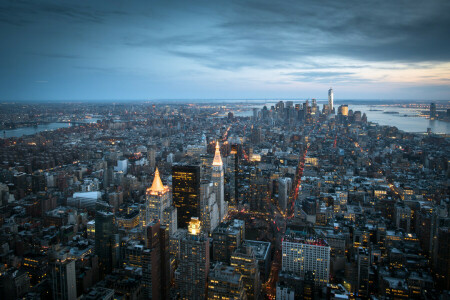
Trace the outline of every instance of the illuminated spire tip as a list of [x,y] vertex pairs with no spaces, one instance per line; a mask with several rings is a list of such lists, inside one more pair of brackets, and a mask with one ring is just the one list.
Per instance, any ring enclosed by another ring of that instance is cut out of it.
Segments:
[[220,150],[219,142],[217,140],[216,145],[215,154],[214,159],[212,165],[215,166],[221,166],[223,165],[221,157]]

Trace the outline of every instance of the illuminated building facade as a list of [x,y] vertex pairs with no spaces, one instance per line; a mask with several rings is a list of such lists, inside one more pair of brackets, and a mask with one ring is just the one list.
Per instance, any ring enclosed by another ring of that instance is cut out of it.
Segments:
[[229,263],[231,256],[235,250],[237,248],[241,246],[244,240],[245,230],[245,221],[235,219],[232,224],[231,222],[226,223],[222,223],[214,230],[212,234],[213,242],[213,260],[216,261],[226,262]]
[[255,256],[253,248],[249,246],[245,247],[241,246],[235,250],[231,257],[231,261],[230,265],[243,275],[244,286],[247,295],[247,299],[259,299],[259,295],[261,290],[261,287],[259,271],[258,262]]
[[302,233],[296,232],[289,229],[288,230],[282,241],[282,270],[288,272],[292,272],[304,278],[307,271],[311,271],[314,276],[314,281],[317,286],[326,286],[329,280],[330,264],[330,246],[323,239],[315,238],[305,238]]
[[179,265],[175,273],[175,282],[180,300],[181,299],[204,299],[206,295],[207,276],[209,271],[209,265],[210,261],[209,256],[209,240],[201,233],[201,221],[197,218],[192,218],[190,223],[188,225],[188,235],[180,240],[180,260]]
[[146,200],[144,206],[141,207],[140,216],[140,222],[141,228],[145,228],[149,223],[156,219],[156,220],[163,221],[164,215],[164,211],[170,204],[170,194],[168,186],[164,186],[161,180],[158,168],[156,168],[155,175],[152,186],[146,191]]
[[216,196],[216,202],[218,206],[219,210],[219,220],[221,220],[227,215],[228,211],[228,207],[224,197],[224,174],[222,158],[221,157],[219,144],[217,141],[216,146],[214,159],[212,165],[212,179],[214,192]]
[[192,217],[200,217],[200,166],[184,165],[174,165],[172,168],[172,191],[173,203],[177,209],[178,228],[187,228],[189,222]]
[[227,299],[240,300],[247,299],[246,294],[244,287],[243,280],[243,276],[233,267],[227,266],[219,263],[209,272],[208,287],[208,299]]

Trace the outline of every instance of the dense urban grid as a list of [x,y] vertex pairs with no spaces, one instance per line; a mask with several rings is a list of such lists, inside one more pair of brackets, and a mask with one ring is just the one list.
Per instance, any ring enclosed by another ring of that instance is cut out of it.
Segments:
[[[351,110],[348,105],[335,106],[330,88],[327,103],[319,107],[316,101],[280,101],[273,106],[254,109],[249,116],[238,116],[240,104],[85,103],[29,105],[21,104],[2,104],[2,129],[56,122],[70,122],[72,126],[25,136],[0,139],[0,290],[2,299],[303,299],[446,299],[450,296],[450,140],[445,135],[407,133],[392,127],[371,123],[364,112]],[[431,105],[430,117],[437,118],[436,106]]]

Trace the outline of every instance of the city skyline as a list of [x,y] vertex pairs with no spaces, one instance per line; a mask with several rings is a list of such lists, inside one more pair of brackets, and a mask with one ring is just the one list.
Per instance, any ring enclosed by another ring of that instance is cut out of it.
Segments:
[[73,2],[46,1],[6,1],[0,5],[0,35],[5,42],[0,52],[0,101],[134,100],[173,99],[262,99],[315,98],[326,99],[326,89],[333,87],[337,99],[385,99],[448,100],[450,92],[450,44],[447,38],[450,32],[450,21],[443,12],[450,10],[448,1],[373,3],[318,1],[285,2],[281,5],[267,1],[186,2],[172,1],[161,3],[138,1],[129,6],[117,1]]

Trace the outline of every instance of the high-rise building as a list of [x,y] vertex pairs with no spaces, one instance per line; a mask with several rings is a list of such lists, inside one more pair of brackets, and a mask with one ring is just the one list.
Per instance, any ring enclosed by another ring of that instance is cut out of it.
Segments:
[[395,224],[397,228],[398,229],[403,228],[407,233],[411,232],[411,208],[403,203],[404,202],[400,202],[395,204],[394,210]]
[[99,272],[101,278],[110,273],[117,264],[120,257],[119,241],[119,237],[117,233],[117,229],[115,225],[114,214],[110,212],[98,210],[97,209],[95,217],[95,252],[98,256],[99,260]]
[[168,186],[164,186],[162,182],[160,177],[158,168],[156,168],[154,179],[151,187],[147,189],[146,193],[146,197],[145,204],[141,206],[140,213],[140,225],[143,230],[148,224],[154,220],[157,220],[164,223],[164,210],[169,207],[170,203],[170,194]]
[[229,263],[231,256],[235,250],[237,248],[241,246],[244,240],[245,236],[245,221],[235,219],[235,220],[226,223],[222,223],[214,230],[212,234],[213,244],[213,261],[219,261]]
[[161,299],[161,275],[160,230],[160,222],[154,222],[148,224],[145,229],[145,243],[146,249],[143,250],[142,257],[142,261],[143,271],[142,269],[144,295],[146,299]]
[[332,113],[334,108],[334,101],[333,103],[334,99],[333,90],[331,87],[328,91],[328,106],[330,113]]
[[235,250],[231,257],[231,266],[235,268],[239,272],[243,275],[244,286],[247,295],[247,299],[259,299],[261,287],[259,272],[258,262],[255,256],[253,247],[249,246],[241,246]]
[[75,270],[75,261],[73,261],[66,259],[59,259],[52,263],[51,266],[52,292],[54,300],[73,300],[77,299],[76,273]]
[[247,299],[244,287],[243,280],[243,276],[233,267],[224,265],[221,263],[217,263],[214,267],[209,273],[208,286],[208,299],[221,299],[240,300]]
[[367,249],[360,247],[359,249],[358,247],[357,258],[357,276],[357,282],[358,294],[367,296],[368,295],[369,283],[369,273],[370,259],[369,254]]
[[232,144],[230,154],[227,158],[226,169],[226,180],[228,197],[227,198],[229,202],[227,203],[231,206],[237,207],[238,199],[238,189],[239,161],[239,157],[238,153],[239,149],[239,144]]
[[177,209],[178,227],[181,228],[187,228],[189,222],[192,217],[200,218],[200,167],[196,165],[173,165],[172,170],[172,187],[173,203]]
[[206,294],[207,274],[208,276],[210,259],[209,258],[209,241],[203,234],[201,228],[201,221],[197,218],[193,217],[189,223],[187,236],[181,239],[180,244],[180,261],[177,269],[175,272],[175,282],[178,293],[179,299],[204,299]]
[[430,119],[432,120],[436,119],[437,115],[436,110],[436,105],[435,103],[431,103],[430,106]]
[[160,253],[161,275],[161,293],[162,299],[169,299],[170,291],[171,276],[170,257],[170,234],[169,227],[162,225],[159,230],[160,248]]
[[292,179],[288,177],[283,177],[278,179],[278,204],[280,208],[281,211],[284,212],[286,211],[287,205],[292,187]]
[[155,169],[156,163],[156,148],[154,145],[150,145],[147,151],[147,157],[149,165],[152,171],[153,171],[154,167]]
[[216,202],[218,206],[219,210],[219,220],[221,221],[227,215],[228,211],[228,207],[224,197],[224,176],[223,163],[221,158],[220,149],[219,143],[217,141],[216,146],[214,159],[212,165],[212,179],[214,192],[216,196]]
[[253,251],[258,262],[259,269],[261,282],[266,282],[269,277],[270,272],[271,248],[271,244],[270,242],[250,240],[244,240],[243,244],[244,248],[248,246],[253,248]]
[[330,247],[324,239],[306,237],[303,233],[288,229],[282,241],[282,271],[292,272],[304,278],[307,271],[311,271],[314,276],[314,281],[317,286],[326,286],[329,280],[330,262]]
[[170,235],[174,234],[177,230],[178,229],[177,220],[177,211],[176,207],[172,206],[168,206],[164,211],[164,213],[163,224],[169,228],[169,235]]
[[202,227],[205,233],[209,234],[218,226],[219,222],[219,208],[217,202],[217,198],[215,192],[214,186],[212,182],[206,180],[202,182],[200,188],[200,198],[201,214],[200,219],[202,223]]
[[142,279],[144,291],[143,291],[146,299],[169,299],[170,281],[170,262],[169,239],[169,227],[162,225],[157,221],[148,224],[145,230],[145,248],[142,253]]
[[437,234],[437,247],[436,255],[437,259],[436,270],[437,284],[440,289],[450,290],[450,227],[439,227]]
[[263,176],[262,172],[256,170],[251,174],[250,183],[250,198],[249,202],[251,211],[264,211],[267,209],[267,205],[269,200],[269,193],[268,180]]

